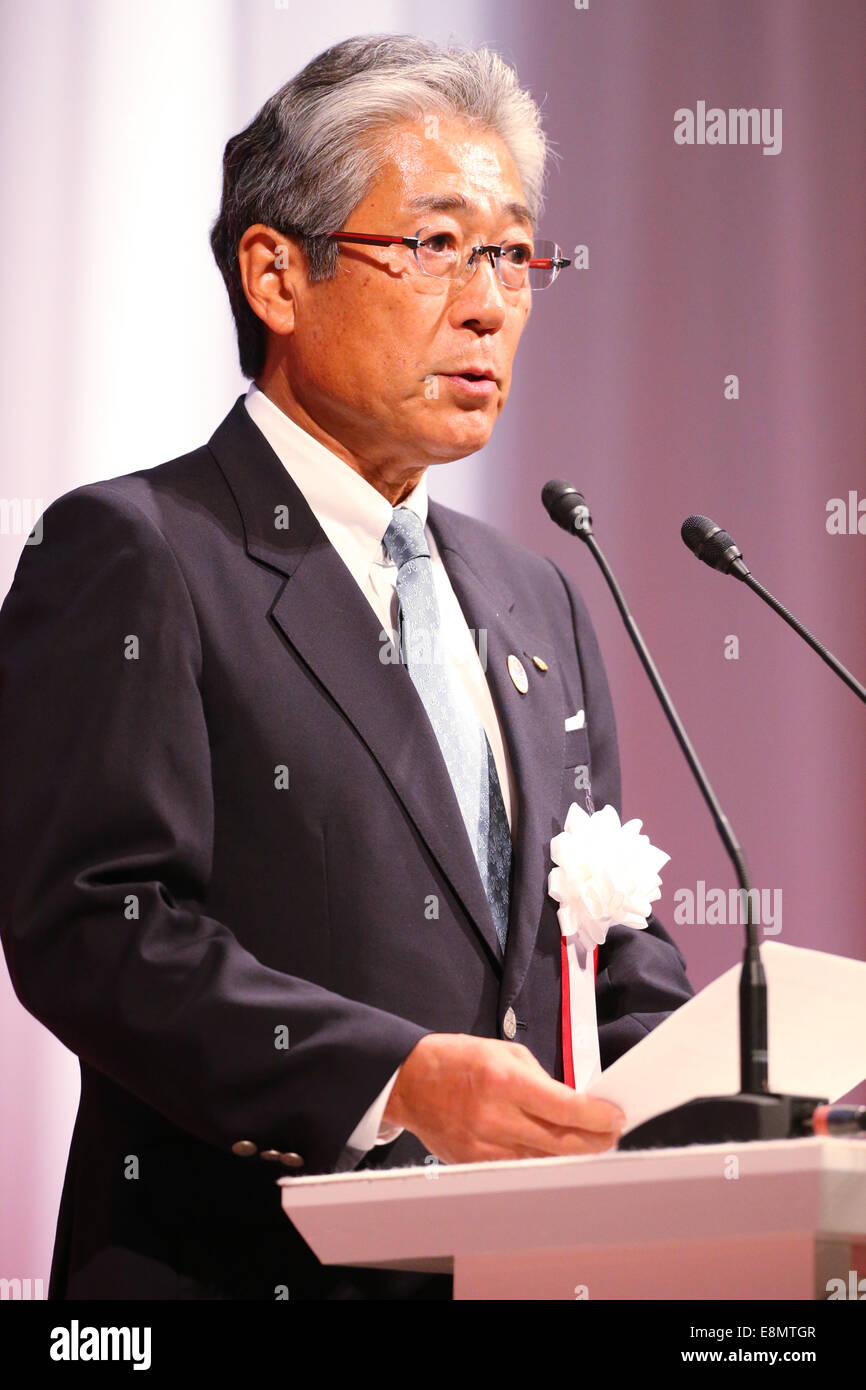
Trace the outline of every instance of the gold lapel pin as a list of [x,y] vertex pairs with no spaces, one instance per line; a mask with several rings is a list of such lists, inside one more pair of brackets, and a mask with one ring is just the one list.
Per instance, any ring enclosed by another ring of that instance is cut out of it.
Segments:
[[543,672],[548,670],[548,664],[539,656],[533,655],[531,659],[536,667]]
[[513,683],[516,688],[521,694],[527,694],[529,686],[527,674],[523,665],[517,656],[512,653],[508,655],[507,662],[507,666],[508,672]]

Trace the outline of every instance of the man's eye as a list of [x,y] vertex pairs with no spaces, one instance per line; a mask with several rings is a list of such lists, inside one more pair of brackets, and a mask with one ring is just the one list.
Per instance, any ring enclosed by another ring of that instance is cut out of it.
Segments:
[[456,249],[456,239],[452,233],[442,232],[426,238],[422,244],[427,248],[435,253],[450,253]]
[[503,254],[513,265],[527,265],[532,258],[533,253],[532,247],[525,244],[511,244],[503,247]]

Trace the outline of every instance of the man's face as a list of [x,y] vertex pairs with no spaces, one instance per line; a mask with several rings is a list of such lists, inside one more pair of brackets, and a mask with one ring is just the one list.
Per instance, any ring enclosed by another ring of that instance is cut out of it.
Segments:
[[[333,280],[312,284],[298,277],[293,331],[281,341],[290,388],[306,414],[358,459],[393,474],[470,455],[485,445],[509,393],[513,358],[531,306],[531,291],[504,287],[488,258],[483,258],[468,281],[439,279],[421,273],[410,248],[341,243],[339,268]],[[388,156],[381,178],[340,230],[414,236],[422,227],[449,232],[472,245],[531,239],[531,227],[506,206],[526,202],[517,169],[504,143],[493,132],[474,130],[462,121],[440,119],[435,138],[427,138],[424,121],[389,128],[384,134]],[[443,213],[410,205],[426,196],[459,195],[468,206]],[[474,392],[453,378],[462,369],[491,368],[496,380]]]

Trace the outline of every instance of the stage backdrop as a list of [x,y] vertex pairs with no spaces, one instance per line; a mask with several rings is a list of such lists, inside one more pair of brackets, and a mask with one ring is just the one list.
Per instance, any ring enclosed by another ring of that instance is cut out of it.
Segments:
[[[623,749],[625,808],[671,856],[660,912],[684,950],[698,988],[739,958],[740,927],[699,921],[701,894],[734,882],[705,810],[587,552],[548,522],[538,498],[546,478],[563,475],[586,492],[605,548],[766,894],[765,938],[864,958],[863,845],[865,743],[863,709],[816,657],[745,588],[698,565],[678,539],[682,518],[703,511],[731,530],[755,572],[862,677],[866,671],[866,533],[864,466],[866,347],[863,229],[866,224],[866,13],[860,0],[769,0],[737,6],[680,0],[489,0],[359,0],[154,0],[143,6],[108,0],[32,0],[3,8],[1,52],[5,213],[1,230],[3,295],[0,593],[5,593],[26,535],[44,505],[74,485],[162,462],[204,442],[242,389],[229,311],[207,241],[219,194],[222,147],[272,92],[322,48],[355,32],[398,31],[496,46],[541,101],[560,160],[552,166],[542,234],[558,238],[582,265],[536,303],[519,352],[507,409],[484,453],[434,471],[431,494],[491,522],[572,571],[587,596],[609,666]],[[18,1006],[4,969],[0,985],[2,1277],[47,1279],[60,1186],[77,1099],[77,1061]],[[711,109],[756,108],[764,123],[750,143],[710,143],[721,127]]]

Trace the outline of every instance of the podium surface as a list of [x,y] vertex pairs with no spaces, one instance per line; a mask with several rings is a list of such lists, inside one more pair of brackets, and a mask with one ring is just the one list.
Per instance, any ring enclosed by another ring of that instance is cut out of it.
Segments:
[[826,1299],[831,1279],[866,1278],[866,1141],[819,1138],[607,1153],[599,1155],[419,1167],[280,1179],[283,1209],[323,1263],[453,1273],[455,1299]]

